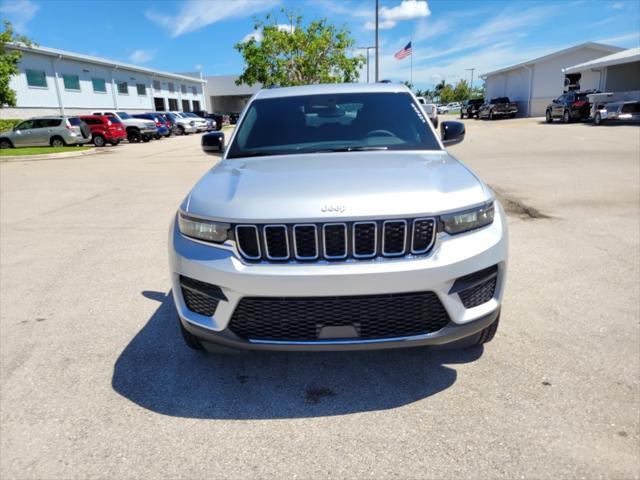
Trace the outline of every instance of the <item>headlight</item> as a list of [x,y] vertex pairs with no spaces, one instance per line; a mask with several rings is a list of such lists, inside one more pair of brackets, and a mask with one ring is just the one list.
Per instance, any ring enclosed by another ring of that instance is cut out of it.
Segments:
[[494,201],[476,208],[441,216],[441,220],[444,226],[444,230],[450,234],[456,234],[479,228],[491,224],[494,219]]
[[222,243],[228,239],[228,232],[230,228],[230,224],[199,219],[187,216],[179,212],[178,217],[178,223],[180,232],[186,236],[191,237],[209,242]]

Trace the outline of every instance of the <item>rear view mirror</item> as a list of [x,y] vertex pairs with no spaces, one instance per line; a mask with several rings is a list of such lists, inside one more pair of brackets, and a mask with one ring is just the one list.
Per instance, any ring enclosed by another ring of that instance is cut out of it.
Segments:
[[201,143],[202,148],[205,153],[209,154],[213,154],[220,153],[224,150],[225,144],[224,132],[215,131],[217,132],[212,132],[206,133],[202,136]]
[[443,145],[448,146],[453,145],[459,143],[463,141],[465,136],[465,127],[462,122],[452,121],[445,121],[441,123],[441,138]]

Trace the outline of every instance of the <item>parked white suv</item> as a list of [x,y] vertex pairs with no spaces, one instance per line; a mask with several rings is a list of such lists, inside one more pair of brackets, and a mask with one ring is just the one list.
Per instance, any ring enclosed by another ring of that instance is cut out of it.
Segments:
[[127,139],[129,142],[136,143],[141,141],[148,142],[157,134],[157,128],[156,123],[150,120],[134,118],[126,112],[120,111],[99,111],[97,112],[93,112],[93,115],[103,115],[109,117],[114,117],[118,118],[125,128],[127,135]]
[[[441,123],[442,141],[409,90],[400,84],[348,84],[296,87],[261,90],[250,100],[219,163],[199,180],[182,203],[170,227],[169,250],[172,291],[184,339],[194,349],[242,348],[247,349],[331,350],[404,347],[436,344],[479,345],[492,339],[497,329],[507,269],[507,224],[503,210],[493,193],[469,168],[449,154],[444,147],[462,141],[465,130],[462,122],[449,121]],[[215,132],[208,135],[222,139],[222,132]]]

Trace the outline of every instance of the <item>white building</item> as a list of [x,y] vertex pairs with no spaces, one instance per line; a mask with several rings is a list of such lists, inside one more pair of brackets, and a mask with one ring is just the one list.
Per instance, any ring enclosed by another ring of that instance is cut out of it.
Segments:
[[[618,47],[591,42],[581,44],[537,58],[480,75],[485,81],[485,98],[506,96],[518,103],[519,111],[521,116],[540,116],[544,115],[546,107],[552,100],[565,92],[565,88],[569,83],[565,82],[566,77],[562,69],[570,66],[600,58],[623,50]],[[574,83],[570,77],[569,82],[583,89],[582,82],[592,84],[592,78],[577,78],[578,84]],[[587,73],[585,77],[593,77],[595,73]]]
[[115,109],[127,111],[131,113],[166,110],[190,111],[207,109],[205,92],[206,80],[183,75],[159,71],[106,59],[49,48],[7,45],[7,49],[17,49],[23,52],[19,67],[20,73],[10,79],[10,87],[17,92],[17,106],[0,109],[1,118],[26,118],[36,115],[77,114],[89,113],[94,110]]
[[261,84],[254,84],[252,87],[245,84],[237,85],[234,82],[238,79],[238,75],[225,75],[221,76],[208,76],[204,78],[207,80],[206,93],[209,106],[211,112],[221,112],[225,113],[232,112],[240,113],[248,101],[256,92],[262,88]]
[[640,46],[622,51],[590,61],[564,68],[563,72],[568,76],[580,76],[580,85],[583,90],[591,89],[603,92],[621,93],[628,92],[632,98],[640,98]]

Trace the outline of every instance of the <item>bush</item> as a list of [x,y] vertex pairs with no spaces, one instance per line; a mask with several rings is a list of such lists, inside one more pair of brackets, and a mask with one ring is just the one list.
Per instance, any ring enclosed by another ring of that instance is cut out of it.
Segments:
[[6,131],[7,130],[11,130],[15,125],[21,121],[20,119],[0,119],[0,132]]

